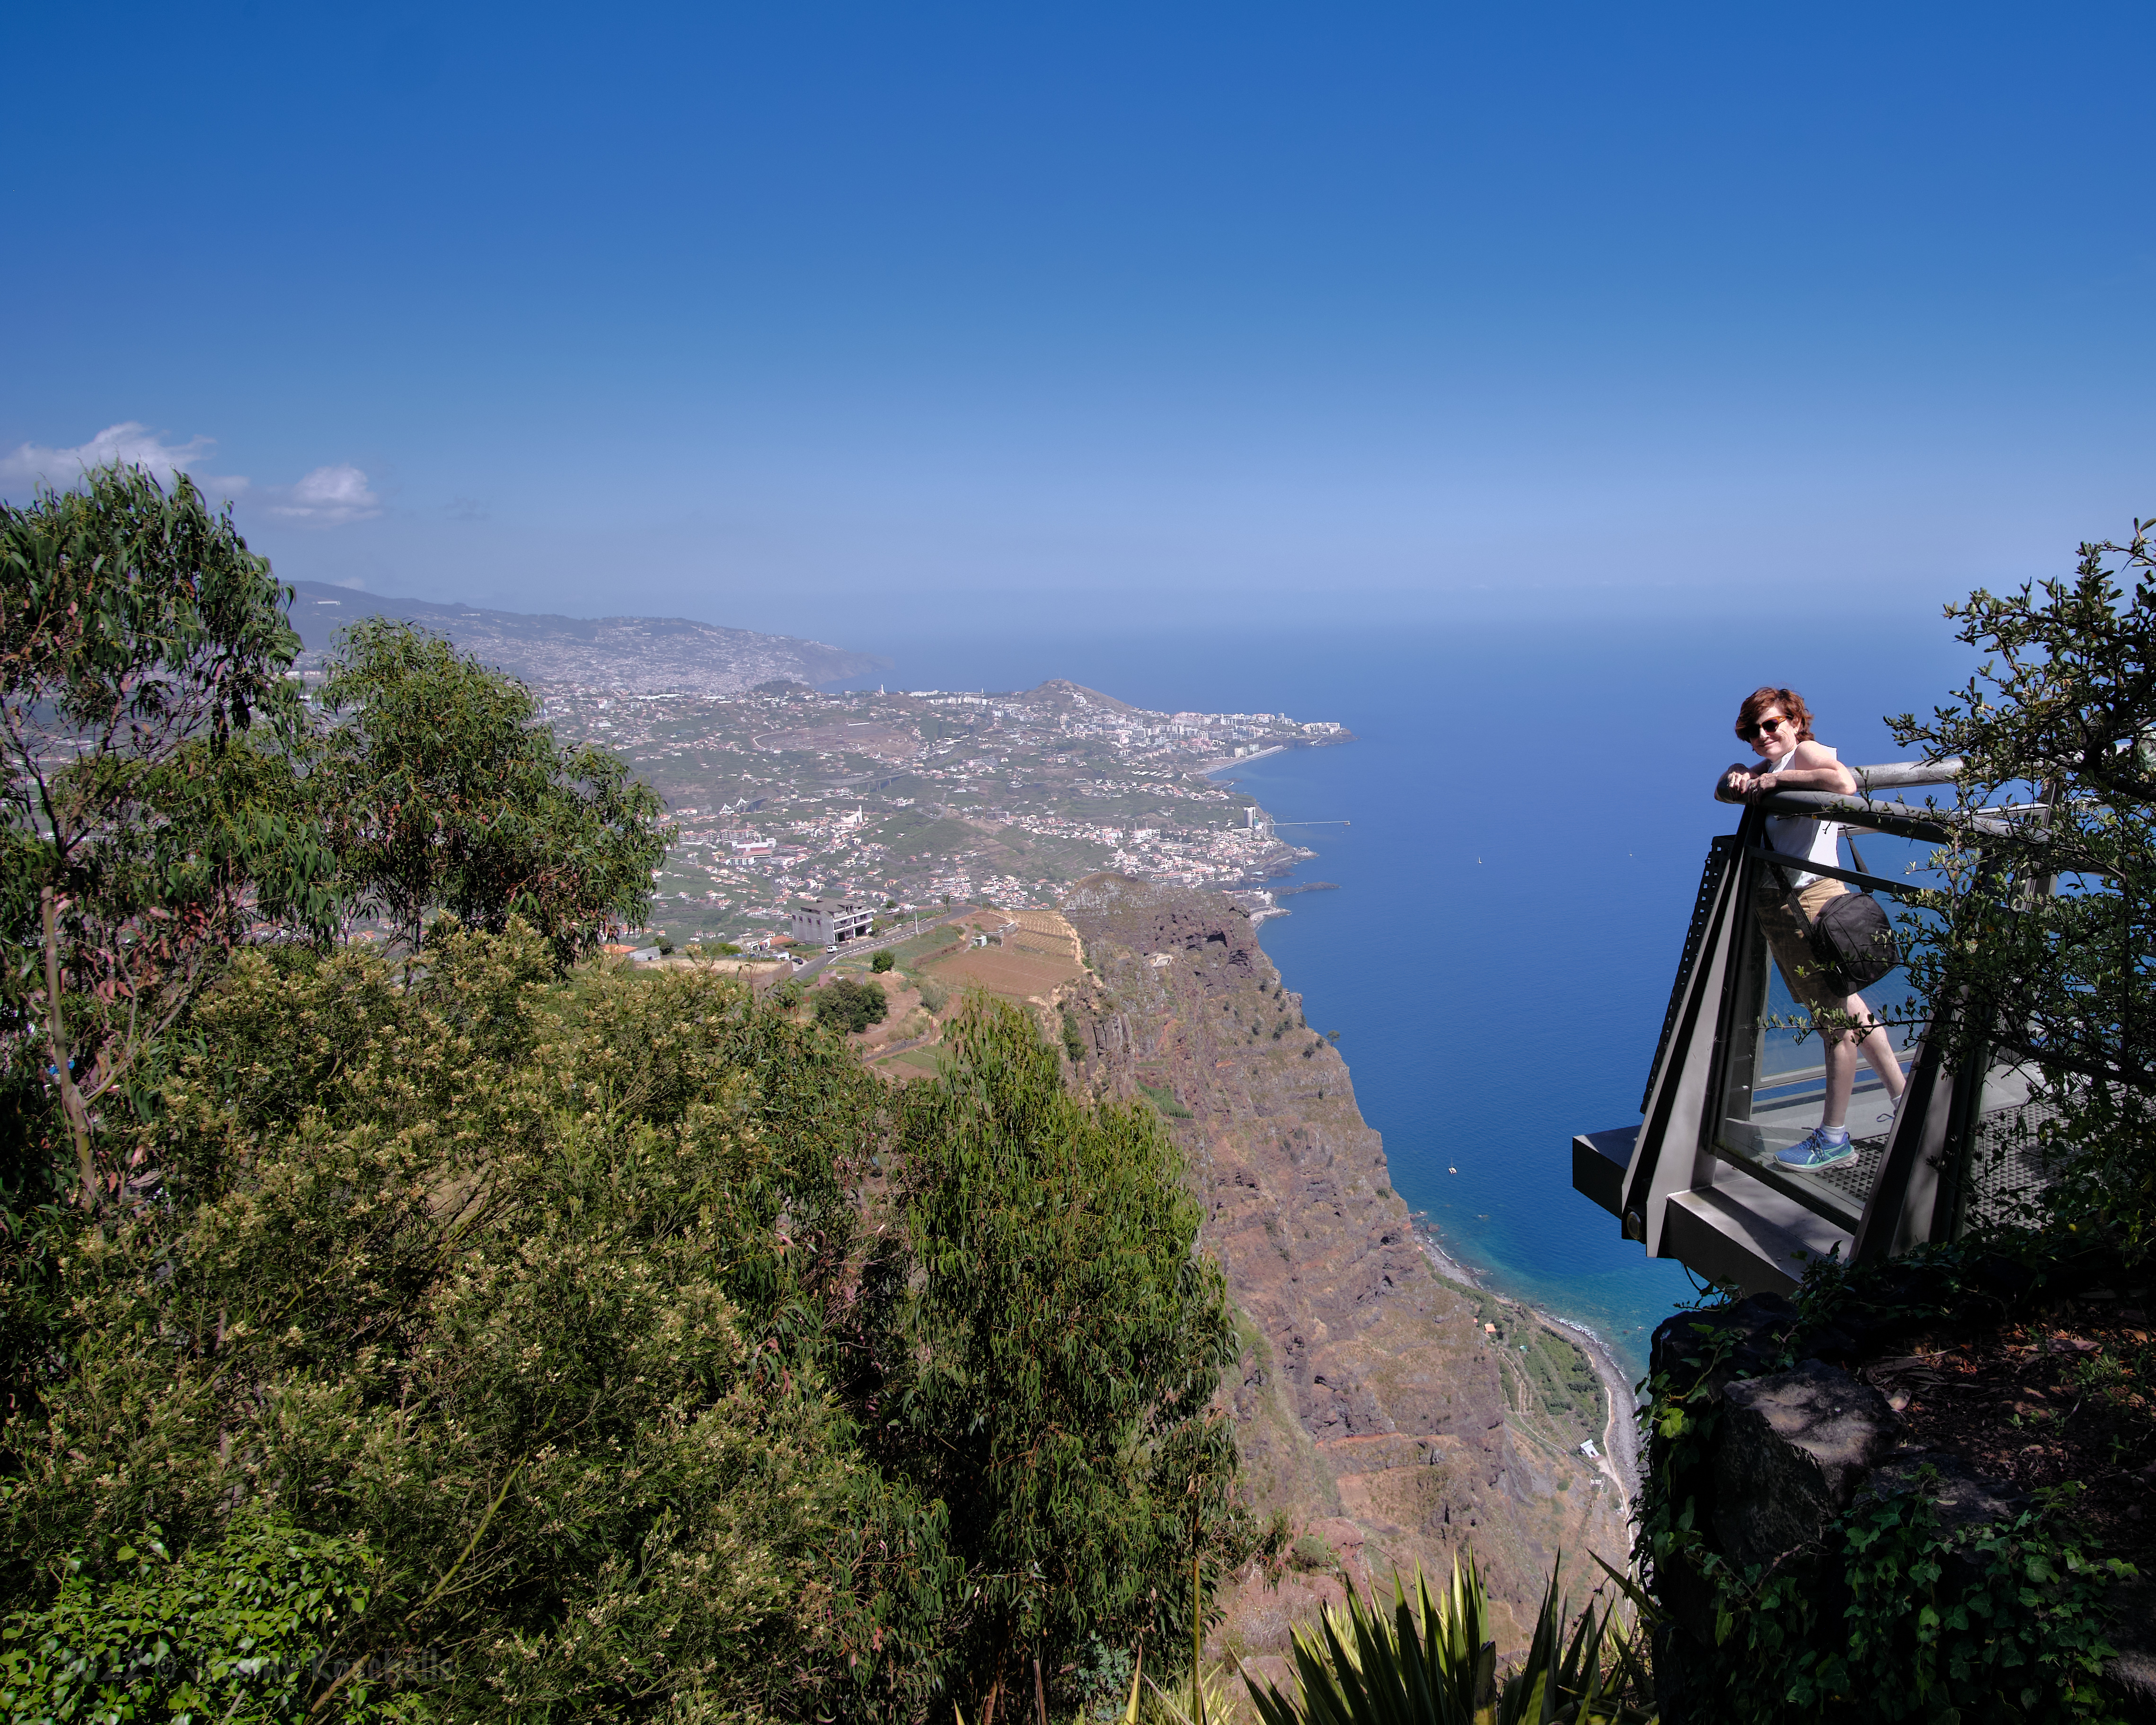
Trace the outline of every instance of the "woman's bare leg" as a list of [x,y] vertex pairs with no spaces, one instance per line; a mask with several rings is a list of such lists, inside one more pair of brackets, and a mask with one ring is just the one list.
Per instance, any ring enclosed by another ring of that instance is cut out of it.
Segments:
[[1859,1048],[1863,1056],[1880,1077],[1892,1098],[1899,1101],[1906,1083],[1891,1036],[1885,1027],[1877,1025],[1862,997],[1852,995],[1846,1003],[1846,1009],[1858,1024],[1872,1023],[1875,1027],[1864,1036]]
[[1823,1033],[1823,1056],[1825,1070],[1825,1092],[1822,1125],[1835,1131],[1845,1127],[1860,1055],[1880,1075],[1891,1098],[1899,1101],[1905,1082],[1888,1032],[1874,1019],[1866,1002],[1857,994],[1845,999],[1843,1009],[1856,1026],[1873,1025],[1867,1033],[1852,1029]]
[[1821,1125],[1830,1130],[1840,1130],[1845,1126],[1859,1057],[1852,1031],[1830,1032],[1825,1034],[1825,1098]]

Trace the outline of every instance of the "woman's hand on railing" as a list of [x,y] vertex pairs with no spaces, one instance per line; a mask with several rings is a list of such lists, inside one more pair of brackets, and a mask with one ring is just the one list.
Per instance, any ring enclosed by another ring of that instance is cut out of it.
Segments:
[[1729,803],[1749,803],[1758,793],[1758,776],[1743,762],[1733,762],[1724,772],[1717,783],[1714,794],[1717,800]]

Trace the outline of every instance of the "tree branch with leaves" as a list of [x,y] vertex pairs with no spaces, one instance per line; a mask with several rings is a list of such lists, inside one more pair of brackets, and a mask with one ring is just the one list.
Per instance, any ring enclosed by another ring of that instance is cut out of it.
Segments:
[[514,915],[547,936],[564,966],[598,944],[611,926],[639,924],[652,904],[651,878],[674,835],[656,791],[630,778],[626,763],[603,749],[562,747],[527,688],[403,621],[371,618],[346,630],[323,690],[323,710],[332,719],[313,778],[315,807],[339,862],[350,913],[377,912],[415,950],[429,912],[445,909],[465,926],[500,933]]
[[40,493],[27,508],[0,505],[0,901],[16,957],[0,982],[0,1034],[17,1063],[33,1063],[57,1096],[72,1146],[82,1202],[94,1208],[120,1176],[95,1164],[95,1112],[264,912],[321,926],[329,913],[328,860],[294,808],[275,738],[298,723],[300,709],[286,674],[300,645],[285,614],[290,594],[183,475],[167,490],[142,471],[110,467],[86,475],[79,490]]
[[1890,721],[1899,742],[1920,746],[1929,760],[1962,759],[1954,807],[1939,813],[1952,837],[1933,858],[1948,885],[1912,896],[1925,916],[1911,923],[1910,976],[1919,994],[1934,1004],[1933,1033],[1956,1061],[1987,1058],[1988,1045],[2033,1066],[2056,1119],[2043,1129],[2064,1168],[2055,1203],[2100,1204],[2140,1231],[2156,1193],[2156,524],[2137,521],[2126,542],[2083,544],[2073,578],[2030,583],[2002,596],[1981,589],[1946,611],[1961,640],[1989,655],[1969,683],[1923,721],[1907,713]]

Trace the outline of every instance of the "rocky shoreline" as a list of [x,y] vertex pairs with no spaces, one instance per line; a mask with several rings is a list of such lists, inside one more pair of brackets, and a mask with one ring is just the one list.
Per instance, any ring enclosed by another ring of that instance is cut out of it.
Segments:
[[[1608,1414],[1597,1443],[1606,1465],[1604,1471],[1624,1497],[1628,1517],[1639,1493],[1640,1442],[1636,1415],[1638,1393],[1632,1381],[1599,1335],[1589,1327],[1537,1306],[1522,1304],[1520,1308],[1543,1324],[1563,1332],[1592,1363],[1607,1398]],[[1451,1255],[1439,1241],[1434,1231],[1418,1217],[1415,1234],[1424,1254],[1441,1278],[1481,1291],[1482,1276]]]

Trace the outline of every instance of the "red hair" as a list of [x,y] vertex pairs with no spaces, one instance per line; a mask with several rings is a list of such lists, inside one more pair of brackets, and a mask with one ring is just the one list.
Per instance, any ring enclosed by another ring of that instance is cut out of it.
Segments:
[[1734,728],[1740,739],[1751,742],[1758,720],[1768,708],[1779,706],[1784,716],[1797,721],[1799,742],[1814,740],[1813,716],[1800,696],[1793,689],[1761,686],[1743,700]]

